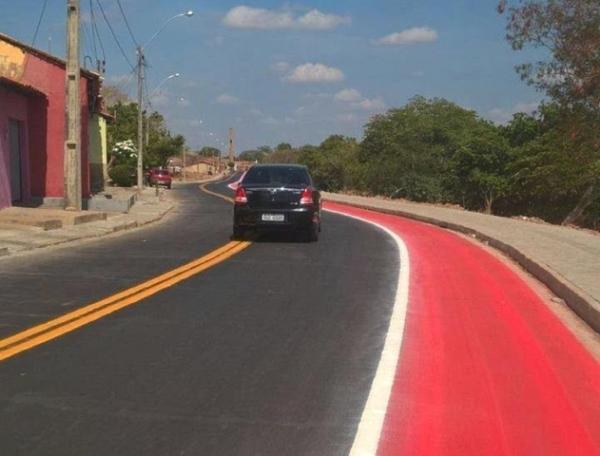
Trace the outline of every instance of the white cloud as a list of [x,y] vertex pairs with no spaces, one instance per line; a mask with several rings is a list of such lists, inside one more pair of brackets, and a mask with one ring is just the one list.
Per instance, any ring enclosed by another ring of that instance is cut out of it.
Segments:
[[275,73],[282,75],[289,71],[290,67],[290,64],[286,62],[281,61],[275,63],[271,65],[271,70]]
[[356,103],[355,106],[369,112],[382,111],[387,108],[385,101],[380,97],[372,99],[365,99],[360,102]]
[[320,30],[325,30],[332,29],[340,25],[349,24],[351,23],[351,17],[346,17],[323,13],[315,9],[314,9],[297,19],[297,24],[302,28]]
[[376,43],[382,45],[406,45],[422,43],[429,43],[437,41],[438,37],[438,33],[434,30],[428,27],[414,27],[400,32],[390,34],[377,40]]
[[335,100],[340,102],[347,103],[354,109],[360,109],[371,112],[382,111],[387,108],[386,104],[382,97],[378,97],[371,99],[363,97],[359,91],[355,89],[343,89],[337,93],[334,97]]
[[220,95],[219,95],[216,100],[218,104],[228,105],[232,105],[237,104],[241,101],[236,97],[232,95],[225,93]]
[[330,67],[320,63],[307,63],[296,67],[290,74],[289,73],[284,79],[293,83],[310,83],[333,82],[338,82],[346,79],[344,74],[339,68]]
[[303,15],[299,16],[294,16],[293,12],[282,10],[271,10],[240,5],[233,8],[227,13],[223,19],[223,23],[228,26],[233,28],[254,29],[290,29],[294,28],[301,29],[324,30],[331,29],[343,24],[350,24],[351,18],[347,17],[324,13],[314,9]]
[[521,113],[531,114],[539,108],[539,102],[535,101],[536,102],[524,103],[522,102],[518,103],[511,108],[502,108],[498,107],[490,110],[488,113],[487,118],[492,121],[499,124],[506,124],[512,120],[513,114],[523,112]]
[[199,119],[192,119],[194,120],[190,120],[189,123],[190,126],[195,128],[200,127],[203,123],[203,121]]
[[268,29],[289,28],[294,25],[294,18],[289,12],[277,12],[264,9],[247,7],[248,6],[237,6],[230,10],[223,19],[223,23],[228,26],[235,28],[258,29]]
[[364,99],[361,94],[358,90],[354,89],[343,89],[334,96],[335,100],[343,102],[358,102]]

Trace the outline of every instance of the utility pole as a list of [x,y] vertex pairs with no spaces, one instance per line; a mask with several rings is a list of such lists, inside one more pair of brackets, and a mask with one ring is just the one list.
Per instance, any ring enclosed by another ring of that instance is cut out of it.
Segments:
[[229,130],[229,161],[230,163],[234,163],[235,159],[235,131],[232,127]]
[[146,118],[145,140],[145,144],[146,148],[149,144],[150,126],[151,119],[151,115],[149,113]]
[[137,52],[138,59],[137,64],[137,82],[138,104],[138,149],[137,172],[137,183],[138,191],[143,190],[143,158],[144,146],[143,123],[143,97],[144,75],[144,69],[145,61],[142,47],[138,45]]
[[64,157],[64,206],[66,210],[82,210],[81,150],[81,119],[80,96],[80,68],[79,55],[80,51],[79,38],[80,13],[79,0],[67,0],[67,56],[66,79],[66,123]]

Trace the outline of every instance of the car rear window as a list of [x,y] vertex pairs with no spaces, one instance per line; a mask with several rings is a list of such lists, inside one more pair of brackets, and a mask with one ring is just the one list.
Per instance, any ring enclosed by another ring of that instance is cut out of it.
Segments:
[[305,187],[310,185],[310,178],[306,169],[295,167],[252,167],[247,173],[242,182],[243,185],[287,186],[292,187]]

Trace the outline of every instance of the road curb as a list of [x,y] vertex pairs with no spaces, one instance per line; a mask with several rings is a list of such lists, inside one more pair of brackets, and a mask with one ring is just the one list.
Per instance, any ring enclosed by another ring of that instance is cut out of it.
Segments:
[[[29,246],[13,251],[7,247],[0,247],[0,257],[5,258],[24,253],[30,253],[36,250],[59,246],[64,246],[70,243],[103,238],[111,235],[124,234],[124,232],[139,228],[145,227],[161,220],[170,212],[172,211],[176,204],[171,202],[168,207],[163,210],[159,213],[150,217],[148,216],[138,215],[135,220],[125,221],[109,227],[94,227],[99,230],[89,234],[85,234],[77,235],[62,239],[47,240],[47,242]],[[107,222],[111,219],[106,220],[101,220],[98,222]]]
[[374,205],[338,201],[325,197],[324,200],[330,202],[392,215],[395,215],[440,227],[465,234],[475,238],[504,253],[516,262],[538,280],[547,286],[555,295],[564,300],[569,307],[596,332],[600,334],[600,310],[593,305],[594,299],[582,290],[567,282],[547,267],[528,256],[515,247],[475,229],[462,225],[397,209],[387,209],[378,207]]

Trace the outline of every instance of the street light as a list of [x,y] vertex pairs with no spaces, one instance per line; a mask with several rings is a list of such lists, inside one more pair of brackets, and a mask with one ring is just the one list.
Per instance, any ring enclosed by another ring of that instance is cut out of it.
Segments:
[[157,31],[143,47],[144,48],[148,47],[148,46],[166,27],[169,23],[178,18],[183,17],[191,17],[195,14],[192,10],[188,10],[187,12],[175,15],[163,23],[163,24]]
[[[179,73],[173,73],[167,77],[162,80],[150,93],[147,98],[148,102],[150,103],[153,97],[166,82],[172,79],[180,77],[182,75]],[[149,113],[146,118],[145,141],[145,146],[148,146],[149,142],[150,130],[150,125],[151,119]]]
[[163,85],[168,81],[172,79],[180,77],[182,75],[179,73],[174,73],[165,78],[153,89],[148,97],[150,99],[154,96]]
[[168,19],[157,31],[144,46],[137,46],[137,65],[138,79],[137,83],[138,103],[138,149],[137,172],[137,185],[140,192],[143,188],[143,150],[144,146],[143,123],[143,114],[142,110],[143,102],[144,72],[145,59],[144,52],[145,50],[166,27],[171,21],[181,17],[192,17],[194,14],[192,10],[188,10],[188,11],[174,16]]

